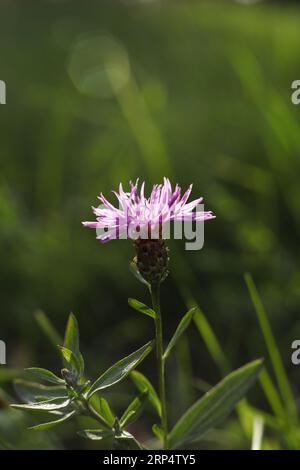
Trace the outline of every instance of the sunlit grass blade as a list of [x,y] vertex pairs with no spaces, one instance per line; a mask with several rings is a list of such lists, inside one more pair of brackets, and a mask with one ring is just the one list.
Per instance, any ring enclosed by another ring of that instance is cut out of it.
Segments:
[[254,417],[253,424],[253,430],[252,441],[251,450],[261,450],[263,438],[264,430],[264,421],[262,417],[263,416],[258,415]]
[[212,328],[209,323],[204,314],[197,304],[197,310],[194,316],[194,321],[198,330],[204,341],[211,355],[215,362],[219,367],[223,375],[229,372],[230,368],[228,362],[220,344]]
[[282,404],[281,399],[273,382],[269,374],[265,368],[261,372],[259,379],[263,390],[274,414],[280,419],[285,419],[286,414]]
[[56,349],[57,344],[61,344],[63,343],[63,339],[61,336],[50,321],[48,317],[43,311],[39,310],[35,312],[35,318],[39,326],[46,336],[55,347]]
[[291,388],[284,367],[278,347],[276,342],[263,304],[252,278],[250,274],[246,273],[245,276],[245,281],[252,301],[254,306],[261,329],[275,374],[279,389],[285,404],[286,409],[290,412],[291,417],[297,418],[297,410]]

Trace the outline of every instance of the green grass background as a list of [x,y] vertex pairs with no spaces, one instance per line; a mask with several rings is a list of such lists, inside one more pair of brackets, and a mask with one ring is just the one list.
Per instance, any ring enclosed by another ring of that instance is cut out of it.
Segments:
[[[284,388],[277,390],[278,358],[269,359],[278,347],[297,406],[300,384],[298,368],[291,365],[291,342],[300,335],[300,278],[299,255],[300,209],[300,108],[291,104],[291,82],[300,78],[299,6],[285,2],[260,2],[255,5],[213,0],[209,1],[115,2],[0,2],[0,78],[7,84],[7,105],[0,107],[0,337],[7,342],[7,367],[0,366],[0,380],[3,386],[3,408],[0,412],[0,443],[17,448],[83,447],[88,445],[73,436],[74,423],[40,437],[22,430],[29,420],[5,407],[14,393],[9,380],[24,367],[35,365],[60,370],[58,355],[37,321],[36,311],[43,310],[52,324],[62,333],[69,311],[76,313],[81,329],[82,345],[91,378],[153,337],[153,324],[127,307],[129,295],[149,303],[148,295],[128,271],[128,261],[134,256],[130,241],[116,241],[101,247],[92,233],[81,226],[81,220],[92,220],[91,208],[101,190],[107,195],[120,184],[139,177],[147,182],[147,188],[167,176],[184,187],[194,182],[193,197],[205,196],[206,209],[215,211],[217,219],[206,224],[204,250],[186,253],[183,242],[171,243],[171,275],[162,288],[165,332],[169,338],[189,302],[197,302],[203,312],[180,344],[166,374],[172,421],[210,384],[216,383],[225,372],[264,355],[269,375],[263,390],[258,384],[249,395],[249,402],[261,411],[253,413],[247,405],[199,445],[206,448],[250,448],[253,416],[266,413],[264,448],[300,448],[295,409],[290,410]],[[242,275],[250,271],[262,298],[276,341],[268,349]],[[116,411],[125,407],[134,388],[129,380],[109,396]],[[146,440],[151,416],[135,425],[134,433]],[[141,369],[155,380],[153,361],[149,357]],[[281,401],[285,409],[280,417]]]

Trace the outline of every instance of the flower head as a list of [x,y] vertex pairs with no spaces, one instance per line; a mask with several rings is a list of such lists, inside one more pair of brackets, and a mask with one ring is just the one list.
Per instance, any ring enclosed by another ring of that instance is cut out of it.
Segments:
[[177,183],[173,191],[169,178],[164,178],[163,184],[154,184],[149,199],[144,196],[145,185],[144,181],[139,188],[139,180],[134,183],[130,182],[130,192],[125,192],[121,183],[120,183],[118,192],[113,191],[119,202],[119,207],[113,206],[101,192],[99,199],[102,204],[97,208],[93,207],[93,211],[96,216],[96,221],[91,221],[83,222],[84,226],[98,230],[98,234],[97,238],[103,243],[118,238],[130,238],[135,240],[141,238],[145,239],[158,238],[164,238],[163,233],[163,228],[167,223],[175,221],[185,222],[186,221],[204,221],[215,218],[213,212],[194,211],[203,201],[202,197],[188,203],[188,199],[191,193],[193,184],[192,183],[183,195],[181,188]]

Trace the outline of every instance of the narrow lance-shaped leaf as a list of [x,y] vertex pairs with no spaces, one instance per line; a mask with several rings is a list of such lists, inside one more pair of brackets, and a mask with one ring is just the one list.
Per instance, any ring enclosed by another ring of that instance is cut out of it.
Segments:
[[72,418],[76,413],[76,411],[74,410],[70,412],[61,416],[60,418],[46,423],[42,423],[28,428],[29,430],[40,431],[47,430],[56,426]]
[[152,349],[153,341],[151,341],[133,353],[119,361],[110,368],[95,381],[92,385],[88,393],[88,398],[98,391],[108,388],[116,384],[122,380],[144,359],[149,353]]
[[48,399],[55,398],[68,398],[67,395],[66,388],[62,385],[58,385],[48,386],[28,381],[16,379],[13,384],[16,392],[19,398],[27,403],[35,403],[39,401],[44,401]]
[[[72,351],[77,360],[79,367],[79,375],[83,374],[84,368],[84,362],[79,346],[79,329],[76,317],[71,313],[69,316],[66,328],[64,342],[64,347]],[[67,364],[64,365],[67,367]]]
[[148,393],[147,397],[149,401],[160,417],[161,415],[161,403],[159,398],[154,388],[150,382],[141,372],[137,371],[132,371],[130,375],[133,381],[137,388],[140,392],[147,391]]
[[137,420],[141,414],[145,406],[146,400],[148,393],[148,391],[144,391],[130,403],[128,407],[123,414],[120,420],[120,424],[121,428],[122,428],[131,424]]
[[128,299],[128,304],[134,309],[139,312],[145,315],[149,316],[154,319],[155,319],[156,315],[154,311],[149,307],[141,302],[135,299],[131,298]]
[[170,433],[169,438],[169,443],[172,449],[200,438],[205,432],[221,423],[226,416],[230,413],[235,406],[244,396],[257,377],[262,367],[262,360],[256,360],[231,373],[216,386],[214,387],[192,406],[178,421]]
[[55,375],[54,373],[44,368],[33,367],[31,368],[24,369],[28,372],[43,381],[44,381],[56,384],[64,384],[64,380]]
[[18,409],[24,410],[41,411],[50,411],[59,410],[67,407],[71,403],[70,399],[53,398],[55,399],[51,399],[35,403],[25,404],[12,404],[11,407]]
[[110,425],[114,425],[113,424],[115,420],[115,417],[109,405],[109,404],[105,398],[101,397],[99,401],[100,401],[100,413]]
[[63,346],[58,346],[63,358],[64,362],[65,363],[67,368],[69,369],[78,376],[80,377],[82,372],[82,368],[79,360],[71,350]]
[[197,309],[198,308],[194,307],[189,310],[183,317],[180,322],[176,330],[167,347],[164,353],[163,358],[166,359],[169,355],[172,349],[183,334],[189,325]]

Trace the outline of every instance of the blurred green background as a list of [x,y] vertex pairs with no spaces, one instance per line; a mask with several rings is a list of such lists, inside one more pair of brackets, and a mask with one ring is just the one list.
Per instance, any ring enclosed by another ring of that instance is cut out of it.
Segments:
[[[290,2],[177,1],[119,2],[26,2],[0,1],[0,78],[7,84],[7,105],[0,107],[0,260],[1,338],[7,343],[7,366],[0,366],[0,381],[5,391],[0,418],[0,440],[16,448],[76,448],[88,445],[73,436],[74,424],[39,436],[22,430],[28,419],[6,408],[6,400],[16,400],[10,381],[24,367],[35,365],[59,370],[60,364],[55,349],[38,323],[40,308],[61,334],[69,312],[74,311],[80,324],[82,344],[90,376],[94,377],[116,360],[137,348],[153,337],[153,324],[127,307],[129,295],[149,303],[148,294],[129,272],[128,263],[134,254],[131,241],[114,241],[102,247],[95,239],[95,234],[81,227],[81,220],[92,220],[91,206],[97,204],[97,196],[102,190],[107,196],[121,181],[126,185],[131,178],[146,180],[148,189],[165,176],[185,187],[194,182],[193,197],[204,196],[207,210],[213,210],[218,218],[205,226],[205,248],[201,251],[185,251],[183,242],[172,243],[171,274],[162,289],[163,318],[167,337],[171,335],[191,296],[198,303],[221,345],[222,353],[215,345],[203,315],[180,344],[167,372],[171,416],[173,420],[210,384],[216,383],[227,369],[231,370],[254,358],[265,356],[271,379],[275,382],[267,349],[243,277],[245,271],[251,272],[263,300],[297,403],[300,387],[299,370],[291,364],[291,342],[300,335],[300,269],[299,262],[300,204],[300,137],[299,132],[300,108],[291,103],[291,83],[300,77],[300,7]],[[252,417],[244,428],[235,414],[224,425],[199,445],[206,448],[250,448]],[[286,441],[285,431],[272,426],[266,428],[264,447],[282,448],[298,446]],[[134,388],[129,380],[108,396],[116,410],[125,407]],[[272,414],[266,395],[258,384],[249,394],[249,401],[263,412]],[[134,426],[140,439],[146,438],[149,416]],[[153,362],[149,357],[141,369],[155,381]]]

